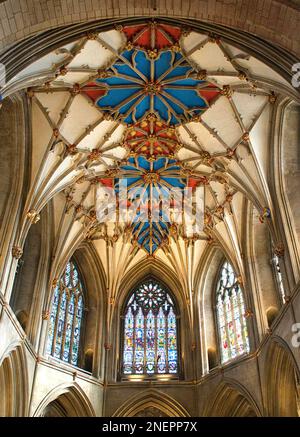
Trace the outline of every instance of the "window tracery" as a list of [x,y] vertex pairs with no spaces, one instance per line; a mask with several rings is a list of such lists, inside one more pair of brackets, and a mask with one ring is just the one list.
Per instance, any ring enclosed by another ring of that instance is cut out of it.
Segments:
[[138,286],[131,295],[126,306],[124,314],[124,333],[123,356],[123,374],[127,375],[136,374],[178,374],[177,322],[176,313],[173,300],[164,288],[155,280],[149,279]]

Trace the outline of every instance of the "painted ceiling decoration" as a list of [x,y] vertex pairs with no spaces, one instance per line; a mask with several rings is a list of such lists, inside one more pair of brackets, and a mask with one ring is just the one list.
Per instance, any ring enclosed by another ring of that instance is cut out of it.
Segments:
[[[275,247],[280,243],[280,232],[277,226],[268,182],[271,120],[277,103],[287,97],[298,100],[298,95],[290,83],[256,57],[216,36],[177,27],[158,20],[115,28],[105,32],[91,33],[44,56],[19,73],[2,89],[3,97],[26,88],[32,115],[32,145],[31,186],[24,210],[22,225],[15,245],[22,247],[30,225],[38,220],[40,210],[52,200],[56,232],[53,257],[52,276],[57,276],[64,268],[69,257],[83,240],[91,241],[99,254],[107,276],[107,287],[111,301],[115,301],[119,283],[127,272],[146,257],[169,267],[176,275],[183,288],[187,302],[191,302],[197,267],[210,244],[218,244],[232,261],[239,274],[243,276],[242,236],[244,232],[244,218],[251,204],[259,221],[270,228]],[[157,221],[141,222],[141,214],[146,214],[151,190],[156,187],[163,192],[169,187],[193,187],[203,186],[205,208],[203,232],[191,235],[185,226],[168,221],[164,210]],[[128,181],[127,201],[130,206],[137,186],[145,190],[145,198],[135,216],[126,221],[114,220],[104,224],[97,221],[95,200],[98,187],[110,187],[118,194],[120,181]]]
[[170,189],[175,188],[183,190],[187,184],[187,180],[181,176],[181,169],[176,160],[167,158],[159,158],[154,161],[148,160],[142,156],[135,157],[137,158],[130,157],[125,165],[120,166],[122,180],[118,178],[114,188],[118,192],[121,181],[126,181],[127,189],[127,201],[131,204],[138,199],[139,205],[137,213],[126,223],[132,230],[132,237],[139,247],[143,248],[151,255],[164,243],[168,240],[169,233],[169,229],[172,224],[171,218],[169,216],[169,205],[161,205],[162,200],[168,200]]
[[184,56],[178,51],[166,50],[161,49],[152,55],[145,51],[134,48],[130,50],[126,50],[118,55],[117,61],[106,71],[102,74],[105,78],[97,79],[97,83],[104,88],[105,94],[99,97],[96,103],[103,112],[129,125],[140,121],[150,114],[154,114],[158,120],[172,126],[187,122],[200,115],[209,107],[209,102],[220,93],[219,88],[203,80],[199,79],[199,75],[186,60]]
[[178,43],[182,33],[184,33],[180,27],[173,26],[153,20],[143,24],[124,26],[120,25],[115,28],[125,34],[127,38],[127,48],[135,47],[142,48],[146,50],[150,50],[156,52],[161,49],[177,47],[179,50],[180,48]]

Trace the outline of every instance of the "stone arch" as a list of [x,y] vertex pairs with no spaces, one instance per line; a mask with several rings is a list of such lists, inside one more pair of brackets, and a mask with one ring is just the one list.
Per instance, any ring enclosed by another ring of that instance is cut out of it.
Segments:
[[[41,212],[41,220],[37,223],[31,226],[26,237],[22,256],[19,260],[16,272],[10,301],[10,305],[25,332],[28,333],[28,323],[33,301],[34,292],[38,278],[43,249],[42,248],[43,242],[45,245],[45,239],[43,236],[47,235],[46,228],[44,225],[44,218],[46,221],[46,209]],[[24,323],[24,313],[27,317],[26,323]]]
[[[297,27],[290,24],[290,18],[294,17],[295,23],[299,14],[298,6],[293,2],[286,0],[279,2],[275,0],[271,0],[267,3],[258,4],[258,13],[254,15],[251,3],[247,4],[235,1],[229,4],[211,4],[210,0],[205,0],[200,4],[191,0],[170,4],[166,9],[166,3],[162,0],[151,2],[144,0],[135,4],[127,0],[122,3],[122,7],[109,1],[95,0],[91,9],[84,4],[70,3],[66,0],[57,1],[53,0],[49,1],[47,12],[43,11],[40,5],[27,4],[17,5],[11,0],[3,2],[8,7],[1,10],[1,20],[6,31],[0,41],[1,47],[9,46],[16,50],[13,44],[23,40],[24,45],[15,54],[15,58],[22,54],[27,42],[32,43],[36,34],[44,34],[48,39],[51,32],[56,34],[57,40],[69,26],[73,33],[77,31],[81,24],[86,23],[91,29],[100,20],[105,23],[119,20],[126,16],[135,18],[144,17],[167,17],[175,19],[185,19],[192,18],[197,21],[202,20],[206,26],[216,22],[220,32],[225,26],[232,27],[232,38],[238,39],[244,34],[246,39],[248,31],[257,36],[257,44],[265,39],[282,48],[281,52],[289,52],[297,54],[299,50],[299,36],[297,32]],[[18,29],[7,29],[6,22],[13,18],[17,21]],[[279,27],[285,35],[284,39],[277,31]],[[260,47],[260,53],[269,51]],[[2,62],[7,63],[7,57]],[[283,22],[282,17],[286,17]]]
[[91,417],[96,416],[92,405],[88,398],[80,386],[76,382],[73,385],[63,384],[50,391],[41,402],[33,415],[34,416],[61,417]]
[[95,375],[101,374],[102,360],[102,350],[104,339],[104,325],[105,312],[107,297],[106,299],[105,273],[99,256],[93,244],[83,242],[74,253],[73,257],[81,274],[82,279],[85,285],[87,301],[87,311],[85,312],[83,353],[82,360],[83,367]]
[[[198,271],[202,273],[195,280],[195,305],[197,312],[198,325],[200,329],[199,337],[199,341],[202,346],[201,351],[202,373],[204,374],[211,370],[213,364],[217,364],[220,360],[219,353],[219,349],[217,329],[214,312],[214,294],[216,287],[217,276],[221,265],[225,258],[224,254],[218,246],[214,245],[209,247],[203,256]],[[213,360],[211,354],[214,350],[214,355]]]
[[29,160],[30,150],[30,140],[29,142],[30,129],[28,121],[29,117],[27,101],[22,93],[17,93],[3,101],[0,113],[0,140],[1,144],[0,157],[0,220],[1,224],[0,235],[0,261],[1,273],[0,278],[2,285],[2,289],[5,290],[6,300],[9,301],[14,278],[17,260],[12,257],[13,250],[18,251],[18,248],[13,248],[17,225],[21,215],[28,187],[28,183],[30,168]]
[[153,276],[160,280],[163,276],[166,285],[171,291],[174,295],[178,302],[181,310],[184,302],[183,290],[181,286],[178,282],[178,279],[174,273],[166,264],[159,260],[152,261],[146,258],[133,267],[124,277],[121,283],[119,288],[120,292],[119,296],[122,303],[125,301],[126,297],[130,291],[138,282],[142,281],[145,277],[149,276]]
[[27,369],[26,360],[22,346],[18,344],[14,346],[10,346],[10,350],[4,353],[0,362],[0,391],[1,395],[0,412],[0,417],[21,417],[27,415],[27,398],[28,394],[27,383]]
[[[81,367],[97,376],[101,374],[102,360],[101,350],[103,345],[103,332],[106,302],[105,289],[105,274],[97,252],[92,244],[84,242],[76,250],[71,257],[75,263],[80,274],[80,278],[83,285],[84,297],[84,311],[83,315],[80,339],[81,344],[78,362],[78,367]],[[51,312],[52,297],[53,288],[47,297],[47,307]],[[45,346],[47,341],[47,331],[45,337]]]
[[130,398],[121,406],[116,410],[112,417],[133,417],[138,415],[148,409],[155,409],[161,412],[162,416],[171,417],[188,417],[190,416],[186,409],[174,399],[168,395],[152,389],[149,389],[142,392],[142,394],[138,393]]
[[300,108],[299,103],[292,102],[290,99],[284,99],[278,106],[274,127],[274,160],[274,187],[277,211],[276,211],[281,223],[279,230],[280,234],[286,239],[283,242],[288,249],[283,259],[288,281],[289,288],[292,289],[299,280],[300,274],[300,222],[298,213],[300,204],[299,201],[299,196],[294,196],[297,191],[300,172],[299,157],[299,147],[300,131],[299,127],[300,113]]
[[164,263],[159,260],[151,261],[148,259],[144,259],[133,267],[124,277],[119,286],[119,294],[114,311],[114,320],[112,324],[113,330],[111,337],[113,340],[112,348],[109,360],[109,368],[112,369],[114,379],[120,378],[121,356],[120,357],[122,332],[121,331],[122,327],[121,319],[122,311],[128,295],[134,286],[151,276],[160,282],[170,291],[174,298],[178,313],[178,328],[179,350],[180,355],[179,358],[181,365],[179,366],[181,370],[180,375],[182,377],[187,378],[192,374],[193,368],[192,369],[194,359],[191,354],[192,346],[192,341],[191,330],[184,297],[181,285],[172,270]]
[[269,325],[268,312],[269,308],[274,308],[278,313],[282,305],[274,271],[272,264],[272,247],[273,243],[270,229],[267,223],[261,223],[259,219],[259,215],[257,211],[254,207],[249,205],[249,215],[248,219],[249,223],[248,229],[249,233],[247,237],[247,248],[249,260],[248,269],[252,292],[251,297],[251,304],[255,309],[257,324],[257,328],[260,336],[262,337]]
[[235,382],[229,381],[223,381],[217,388],[209,400],[204,412],[204,416],[215,417],[215,416],[222,417],[251,417],[262,416],[257,405],[250,393],[241,385]]
[[274,337],[269,346],[265,361],[265,387],[266,409],[266,414],[270,416],[299,416],[297,402],[298,399],[297,386],[299,379],[300,373],[292,353],[285,341],[279,337]]

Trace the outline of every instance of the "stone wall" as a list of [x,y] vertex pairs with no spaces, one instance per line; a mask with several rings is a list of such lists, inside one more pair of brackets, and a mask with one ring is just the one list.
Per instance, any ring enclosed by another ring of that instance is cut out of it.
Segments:
[[12,44],[36,33],[50,29],[75,23],[80,23],[105,18],[114,18],[140,16],[150,17],[155,16],[163,16],[189,18],[215,23],[252,33],[298,55],[300,51],[300,36],[299,32],[300,18],[299,3],[295,1],[263,0],[87,0],[83,1],[77,0],[43,0],[39,1],[29,0],[8,0],[0,3],[0,47],[4,48],[8,45]]

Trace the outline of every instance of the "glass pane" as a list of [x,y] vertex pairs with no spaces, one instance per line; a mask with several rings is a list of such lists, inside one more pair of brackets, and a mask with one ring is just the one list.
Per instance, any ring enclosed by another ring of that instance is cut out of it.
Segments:
[[62,295],[61,300],[58,316],[57,330],[56,335],[56,340],[54,352],[54,357],[59,358],[60,358],[61,352],[62,343],[64,332],[65,321],[66,303],[67,303],[66,292],[64,291]]
[[135,371],[138,375],[139,374],[143,373],[144,367],[144,316],[141,308],[140,307],[137,316],[136,324],[135,341],[136,341],[135,348]]
[[60,293],[59,292],[59,287],[57,286],[54,293],[52,307],[49,324],[48,338],[47,343],[46,354],[51,354],[53,345],[55,328],[56,322],[57,312],[59,300]]
[[129,307],[126,314],[125,319],[125,340],[124,349],[123,366],[123,370],[125,374],[129,374],[132,373],[133,369],[133,339],[134,319],[131,307]]
[[74,263],[70,260],[66,266],[65,270],[60,279],[53,296],[47,343],[47,353],[52,354],[56,358],[61,359],[74,365],[77,365],[78,361],[80,335],[80,331],[83,313],[83,308],[82,285],[80,281],[79,274]]
[[177,373],[177,351],[176,330],[176,317],[173,311],[172,307],[169,312],[168,319],[168,362],[169,372],[172,373]]
[[129,298],[125,312],[124,322],[123,369],[123,374],[146,374],[151,375],[157,373],[171,373],[176,374],[178,370],[177,341],[177,321],[172,298],[169,295],[157,281],[150,279],[141,284],[134,290]]
[[165,315],[162,308],[160,308],[158,316],[157,327],[158,325],[158,337],[157,344],[158,342],[157,363],[157,369],[158,373],[165,373],[166,371],[166,335],[165,328],[166,330],[165,321]]
[[69,356],[71,344],[71,340],[73,324],[74,312],[74,296],[72,293],[68,306],[68,310],[66,324],[66,329],[64,347],[63,356],[63,360],[67,362],[69,362]]
[[249,352],[249,341],[245,316],[245,310],[242,290],[238,282],[231,264],[226,261],[223,266],[220,273],[220,277],[217,288],[216,306],[217,320],[218,324],[222,361],[223,363],[244,353]]
[[147,321],[146,342],[147,342],[146,347],[146,373],[150,373],[148,374],[154,373],[155,367],[155,319],[152,310],[150,310],[147,316]]

